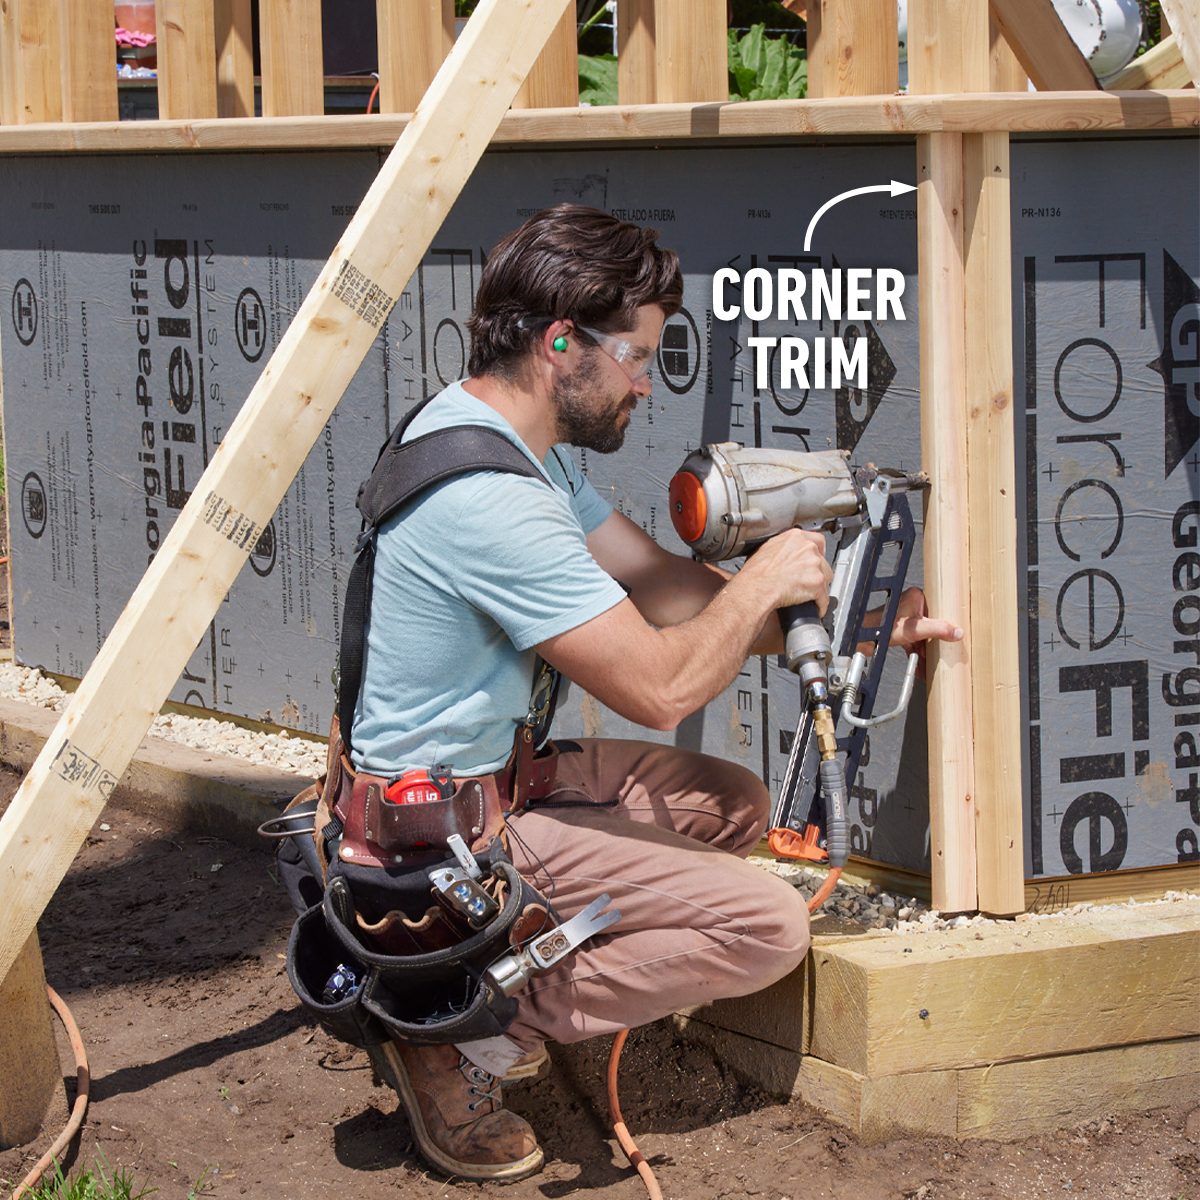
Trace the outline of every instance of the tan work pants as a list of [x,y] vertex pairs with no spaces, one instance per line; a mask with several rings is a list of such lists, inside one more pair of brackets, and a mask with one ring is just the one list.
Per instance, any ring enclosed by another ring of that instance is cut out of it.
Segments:
[[515,866],[548,897],[562,920],[568,919],[605,891],[623,915],[609,931],[585,943],[566,963],[533,980],[519,995],[519,1014],[505,1036],[466,1044],[460,1049],[479,1066],[499,1076],[518,1058],[548,1041],[568,1043],[654,1021],[681,1008],[714,999],[749,994],[774,983],[801,964],[809,945],[809,921],[803,897],[790,884],[742,860],[759,841],[768,819],[768,794],[760,779],[742,767],[699,753],[643,742],[595,739],[563,744],[553,796],[510,819],[510,852]]

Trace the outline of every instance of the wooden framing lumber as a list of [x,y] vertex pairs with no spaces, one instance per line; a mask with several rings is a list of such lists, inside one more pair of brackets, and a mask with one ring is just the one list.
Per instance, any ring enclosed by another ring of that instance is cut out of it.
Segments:
[[17,14],[17,0],[3,0],[0,4],[0,125],[15,125],[18,120],[18,86],[17,82],[19,37]]
[[214,14],[212,0],[157,0],[156,21],[158,53],[158,100],[160,117],[164,119],[193,118],[215,118],[217,114],[216,60]]
[[899,87],[898,34],[896,14],[890,5],[880,6],[877,0],[812,0],[807,9],[808,97],[822,97],[895,93]]
[[322,271],[72,699],[52,736],[0,822],[0,978],[4,977],[239,570],[371,345],[390,310],[487,146],[568,0],[482,0]]
[[56,122],[62,119],[61,49],[59,5],[49,0],[7,0],[16,4],[17,45],[15,78],[16,88],[16,116],[19,123]]
[[655,0],[655,95],[658,102],[725,102],[729,99],[726,11],[725,0]]
[[409,113],[413,111],[449,52],[453,41],[454,15],[453,0],[377,0],[377,13],[380,85],[379,113]]
[[1029,87],[1029,78],[1013,51],[993,15],[989,22],[990,56],[990,82],[992,91],[1001,92],[1027,92]]
[[964,193],[962,135],[939,134],[918,138],[918,287],[921,318],[919,332],[922,459],[932,485],[925,509],[925,588],[931,612],[944,614],[964,628],[965,641],[930,646],[927,701],[929,742],[930,846],[933,906],[941,911],[968,911],[977,908],[971,655],[973,646],[970,606],[967,440],[965,401],[963,227]]
[[1125,870],[1092,875],[1047,877],[1027,880],[1025,884],[1025,911],[1033,913],[1053,913],[1081,903],[1109,903],[1162,897],[1169,891],[1200,892],[1200,864],[1191,863],[1141,869]]
[[1063,89],[1079,90],[1098,89],[1099,85],[1086,59],[1072,40],[1053,6],[1052,0],[990,0],[991,12],[1016,56],[1038,90]]
[[936,134],[918,138],[918,280],[922,458],[932,484],[925,511],[925,590],[931,612],[947,615],[964,629],[965,641],[930,646],[927,701],[929,742],[930,845],[933,906],[941,911],[974,911],[978,901],[976,864],[971,660],[973,645],[970,605],[968,493],[964,319],[963,213],[964,193],[962,134]]
[[324,111],[324,82],[320,0],[259,0],[262,111],[264,116],[321,115]]
[[1107,83],[1108,90],[1117,91],[1144,89],[1183,88],[1191,82],[1187,66],[1173,34],[1163,39],[1160,43],[1132,62]]
[[115,121],[118,117],[113,6],[110,0],[58,0],[60,7],[60,22],[62,69],[62,120],[67,121]]
[[0,1151],[28,1143],[38,1135],[52,1098],[61,1085],[61,1072],[55,1041],[38,936],[34,933],[28,937],[7,977],[0,982]]
[[964,357],[967,418],[970,622],[976,633],[971,659],[977,907],[990,914],[1011,915],[1024,910],[1024,866],[1021,689],[1018,637],[1016,477],[1014,441],[1009,135],[1005,133],[964,134]]
[[[506,115],[493,140],[496,145],[591,145],[722,139],[788,140],[818,136],[889,136],[996,131],[1059,133],[1149,130],[1194,132],[1200,128],[1200,93],[1190,89],[1164,92],[1083,93],[874,97],[708,104],[685,104],[546,110],[514,110]],[[0,129],[0,153],[137,153],[386,147],[393,145],[407,124],[407,116],[340,115],[323,117],[119,122],[78,125],[6,126]]]
[[214,0],[214,28],[217,63],[217,93],[218,115],[223,118],[232,117],[253,117],[255,113],[255,87],[252,51],[252,23],[251,0]]
[[908,8],[908,57],[910,93],[924,95],[966,92],[985,92],[990,89],[989,38],[989,14],[986,0],[910,0]]
[[1162,0],[1161,7],[1163,15],[1168,21],[1173,36],[1185,63],[1192,83],[1200,89],[1200,12],[1194,0]]
[[655,77],[655,0],[621,0],[617,8],[618,56],[618,96],[621,105],[651,104],[656,100]]
[[576,15],[573,9],[565,11],[552,32],[548,41],[514,100],[514,108],[574,107],[579,104],[578,39]]
[[[925,507],[925,584],[930,610],[952,619],[964,629],[965,641],[931,646],[928,700],[931,881],[934,907],[942,911],[973,911],[978,904],[972,668],[973,649],[969,554],[965,335],[964,200],[963,137],[953,133],[917,138],[918,272],[922,457],[932,485]],[[919,94],[953,91],[987,91],[990,81],[989,18],[986,0],[967,0],[953,5],[942,0],[912,0],[909,6],[908,51],[910,90]]]

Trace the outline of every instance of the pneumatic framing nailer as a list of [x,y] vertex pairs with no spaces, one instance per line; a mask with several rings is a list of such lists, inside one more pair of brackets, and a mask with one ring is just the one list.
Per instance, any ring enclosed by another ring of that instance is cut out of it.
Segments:
[[[700,560],[714,562],[746,555],[774,534],[796,527],[838,535],[828,613],[823,623],[813,602],[783,610],[787,666],[800,677],[802,711],[780,791],[773,810],[768,842],[776,857],[825,861],[840,870],[849,854],[848,798],[868,728],[893,719],[907,709],[918,659],[910,654],[900,700],[890,712],[873,717],[876,695],[915,537],[907,492],[928,486],[925,475],[850,467],[842,451],[807,452],[746,448],[734,443],[709,444],[687,458],[670,483],[670,506],[675,529]],[[883,611],[868,614],[872,599]],[[839,722],[847,732],[838,737]]]

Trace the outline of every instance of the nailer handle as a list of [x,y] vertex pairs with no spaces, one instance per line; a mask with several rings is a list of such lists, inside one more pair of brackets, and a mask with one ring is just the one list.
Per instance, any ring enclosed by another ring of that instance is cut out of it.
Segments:
[[829,637],[815,601],[809,601],[802,604],[787,606],[779,610],[779,617],[785,636],[785,654],[789,669],[798,673],[805,661],[815,666],[820,665],[823,674],[833,656]]

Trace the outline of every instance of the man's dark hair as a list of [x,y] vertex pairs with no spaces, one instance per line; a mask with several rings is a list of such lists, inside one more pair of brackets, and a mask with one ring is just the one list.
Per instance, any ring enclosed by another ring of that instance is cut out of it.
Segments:
[[669,317],[679,310],[682,298],[682,278],[676,253],[656,245],[657,231],[617,219],[599,210],[580,205],[564,204],[540,211],[500,241],[492,251],[483,270],[468,327],[473,341],[468,369],[471,376],[486,374],[510,375],[550,320],[569,319],[610,332],[631,329],[637,322],[637,309],[650,303],[660,306]]

